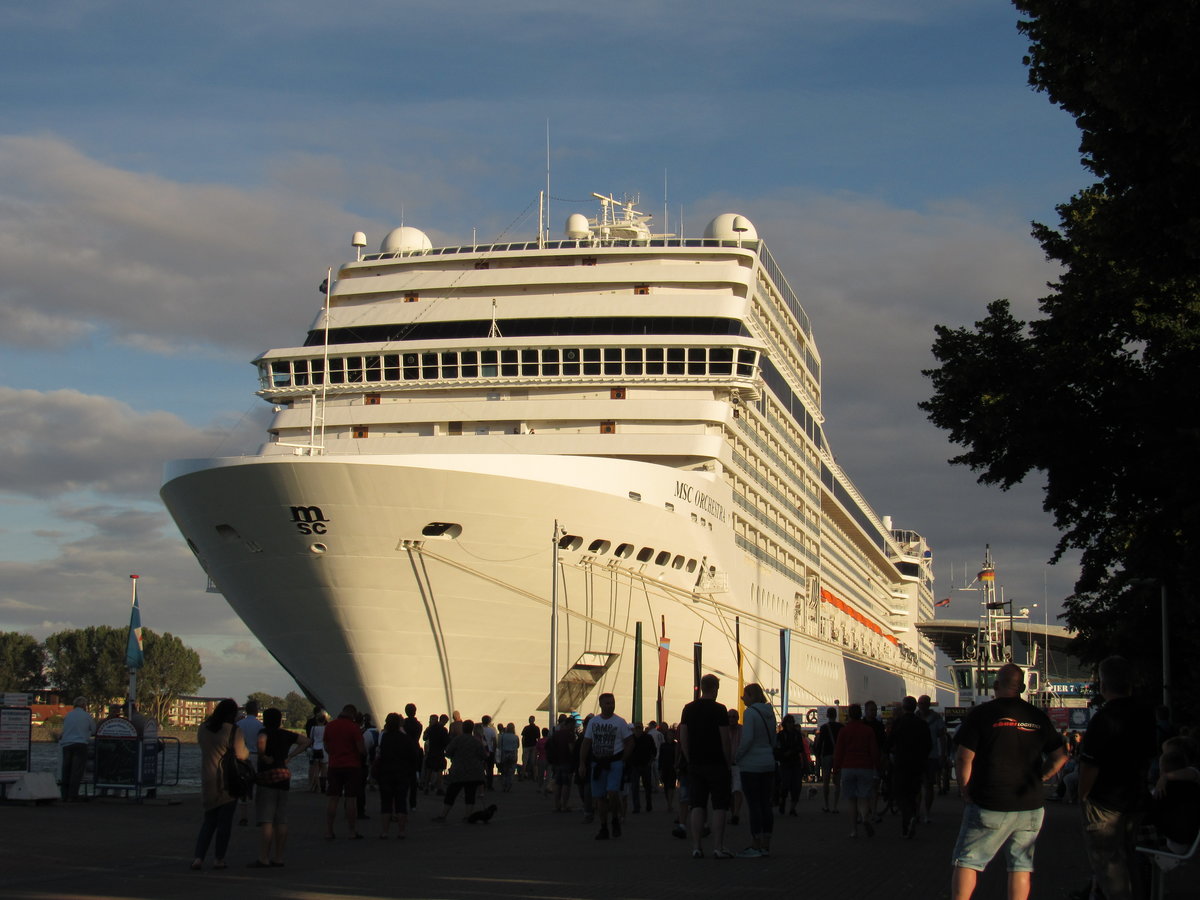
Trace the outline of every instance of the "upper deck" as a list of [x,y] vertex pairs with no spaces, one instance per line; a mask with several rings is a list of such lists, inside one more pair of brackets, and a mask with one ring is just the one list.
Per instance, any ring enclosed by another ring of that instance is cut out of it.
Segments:
[[[661,265],[676,260],[695,262],[700,259],[757,258],[763,271],[802,333],[812,339],[811,321],[766,244],[760,239],[646,237],[642,238],[606,238],[597,236],[586,239],[510,242],[393,250],[364,255],[361,259],[341,267],[331,297],[359,295],[365,288],[349,279],[381,276],[400,267],[405,271],[487,271],[493,268],[542,268],[654,261]],[[590,277],[576,279],[584,283],[597,281],[595,274]],[[479,280],[496,279],[494,274]]]

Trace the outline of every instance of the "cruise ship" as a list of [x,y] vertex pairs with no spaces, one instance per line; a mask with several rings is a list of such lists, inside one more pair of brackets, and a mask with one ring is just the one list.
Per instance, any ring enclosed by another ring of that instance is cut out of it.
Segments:
[[438,247],[411,224],[392,229],[372,253],[362,232],[353,235],[354,260],[329,273],[322,307],[302,345],[267,351],[257,359],[258,395],[275,409],[265,442],[255,455],[168,462],[161,496],[211,583],[312,700],[334,710],[349,702],[380,716],[414,702],[420,715],[454,711],[518,721],[530,714],[595,710],[600,692],[612,691],[623,714],[676,721],[703,671],[723,678],[722,699],[735,704],[738,679],[759,682],[781,710],[815,717],[818,707],[874,699],[881,703],[936,690],[935,647],[913,626],[933,616],[933,559],[924,537],[876,514],[837,463],[823,431],[821,360],[808,316],[753,224],[742,214],[719,214],[696,239],[654,233],[634,201],[596,194],[596,215],[570,214],[561,240],[540,225],[535,240]]

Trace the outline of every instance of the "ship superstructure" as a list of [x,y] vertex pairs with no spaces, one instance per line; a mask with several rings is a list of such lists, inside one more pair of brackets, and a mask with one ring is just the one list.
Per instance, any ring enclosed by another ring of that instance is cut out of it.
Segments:
[[[692,696],[694,656],[710,672],[757,681],[791,709],[933,692],[934,650],[912,625],[933,615],[932,555],[922,537],[877,516],[835,461],[822,430],[821,361],[806,312],[750,221],[739,214],[718,215],[699,239],[654,234],[633,203],[596,195],[602,208],[594,219],[571,215],[564,239],[438,247],[411,225],[391,230],[379,247],[343,265],[325,287],[327,300],[302,346],[271,350],[258,358],[259,395],[276,408],[267,443],[253,456],[182,461],[169,465],[162,497],[209,577],[268,649],[313,697],[331,708],[351,701],[380,715],[416,701],[419,710],[517,717],[550,706],[552,683],[558,708],[591,710],[600,691],[631,695],[640,622],[646,699],[655,696],[659,639],[668,638],[664,715],[671,720]],[[550,604],[558,604],[557,670],[550,674]]]

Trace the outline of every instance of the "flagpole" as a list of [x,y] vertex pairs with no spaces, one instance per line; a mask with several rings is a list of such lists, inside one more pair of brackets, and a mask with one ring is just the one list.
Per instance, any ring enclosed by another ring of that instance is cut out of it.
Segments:
[[[134,705],[136,700],[137,669],[132,663],[127,645],[127,660],[129,675],[129,685],[126,708],[126,717],[132,719]],[[130,578],[132,583],[130,639],[134,639],[134,628],[140,628],[140,614],[138,610],[137,595],[137,587],[139,576],[131,573]],[[137,639],[140,645],[140,635]],[[135,616],[137,621],[135,626]]]
[[737,709],[740,721],[744,714],[745,708],[743,697],[744,689],[743,658],[742,647],[740,641],[740,616],[735,616],[735,636],[738,686]]
[[558,599],[559,547],[559,523],[557,518],[554,523],[552,554],[551,618],[550,623],[550,687],[548,707],[548,726],[552,735],[557,727],[558,657]]

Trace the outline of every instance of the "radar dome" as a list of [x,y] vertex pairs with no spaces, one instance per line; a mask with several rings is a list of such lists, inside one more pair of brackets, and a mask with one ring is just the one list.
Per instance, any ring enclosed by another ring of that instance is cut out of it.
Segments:
[[714,218],[707,226],[704,234],[705,238],[724,240],[758,240],[757,232],[750,220],[741,215],[730,213],[724,213]]
[[410,226],[400,226],[389,231],[380,245],[380,252],[388,253],[393,252],[412,252],[432,249],[431,241],[423,231]]
[[574,240],[580,240],[588,238],[591,233],[587,217],[579,213],[573,213],[567,219],[565,231],[567,238]]

